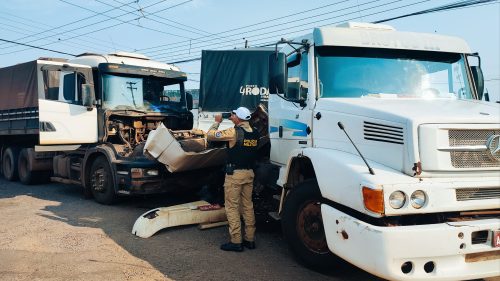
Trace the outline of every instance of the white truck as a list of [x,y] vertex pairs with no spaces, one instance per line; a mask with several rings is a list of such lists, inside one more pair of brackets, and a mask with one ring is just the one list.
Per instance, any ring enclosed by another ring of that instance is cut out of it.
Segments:
[[44,58],[0,69],[0,150],[2,173],[7,180],[13,181],[19,178],[25,185],[49,179],[60,182],[83,185],[84,194],[103,204],[111,204],[121,195],[147,194],[196,188],[210,181],[210,163],[204,166],[203,173],[195,169],[182,173],[171,173],[159,162],[144,155],[143,148],[149,133],[163,123],[168,129],[177,131],[181,140],[195,140],[199,137],[190,133],[193,124],[192,97],[185,91],[184,84],[188,76],[173,65],[153,61],[140,54],[118,52],[110,55],[82,54],[71,60]]
[[[500,104],[483,101],[483,80],[480,65],[473,66],[471,62],[479,59],[462,39],[454,37],[397,31],[386,25],[350,23],[339,26],[317,28],[310,34],[290,42],[269,60],[270,77],[268,110],[269,114],[270,166],[278,167],[277,185],[282,189],[278,212],[284,235],[297,257],[311,267],[333,267],[337,256],[375,275],[392,280],[451,280],[480,278],[500,275]],[[214,114],[200,108],[199,123],[206,130]]]

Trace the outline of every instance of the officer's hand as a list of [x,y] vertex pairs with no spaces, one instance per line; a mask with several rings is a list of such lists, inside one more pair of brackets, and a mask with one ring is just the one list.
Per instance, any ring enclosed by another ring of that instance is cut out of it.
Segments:
[[216,114],[215,117],[215,122],[220,123],[222,122],[222,115],[220,114]]

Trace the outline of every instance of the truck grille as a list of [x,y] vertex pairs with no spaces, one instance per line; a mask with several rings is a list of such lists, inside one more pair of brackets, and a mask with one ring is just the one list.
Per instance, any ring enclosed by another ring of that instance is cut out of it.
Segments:
[[459,201],[477,200],[490,199],[500,199],[500,187],[489,187],[487,188],[460,188],[456,189],[456,200]]
[[[452,166],[456,168],[489,168],[500,167],[500,162],[490,155],[490,151],[485,147],[485,150],[481,151],[451,151],[450,153]],[[500,134],[500,130],[469,130],[455,129],[448,131],[449,135],[449,144],[451,148],[465,146],[485,146],[486,142],[491,136]]]

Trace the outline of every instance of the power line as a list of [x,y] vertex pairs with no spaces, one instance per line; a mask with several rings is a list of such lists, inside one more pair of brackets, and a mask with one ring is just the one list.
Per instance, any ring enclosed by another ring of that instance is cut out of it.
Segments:
[[[303,29],[304,25],[315,25],[318,23],[358,13],[357,11],[350,12],[323,19],[308,22],[304,24],[297,25],[284,27],[276,30],[249,36],[248,35],[244,38],[250,38],[267,35],[275,33],[285,31],[289,32],[282,33],[282,35],[287,35],[311,30],[308,28],[304,28]],[[394,8],[372,13],[367,15],[373,15],[382,13],[394,10],[427,2],[432,0],[424,0],[412,3]],[[403,0],[396,0],[394,1],[365,8],[360,11],[366,11],[371,10],[382,7],[402,1]],[[236,41],[234,40],[230,40],[226,41],[217,43],[204,45],[196,48],[201,48],[213,46],[222,43],[228,43]],[[329,25],[351,20],[358,18],[353,16],[352,18],[346,19],[339,21],[334,22],[330,22],[324,25]],[[282,26],[290,23],[294,23],[309,18],[303,18],[296,21],[290,21],[285,23],[277,26]],[[183,55],[165,56],[157,59],[169,58],[168,57],[172,58],[181,57],[181,60]],[[255,40],[264,40],[274,38],[274,36],[270,36],[263,38],[258,38]],[[339,11],[348,10],[356,6],[351,6],[346,8],[338,10]],[[301,30],[289,31],[290,30],[295,28],[302,28]],[[378,1],[372,1],[368,3],[373,3]],[[273,27],[277,25],[273,25]]]
[[43,50],[57,53],[66,55],[75,56],[77,55],[69,53],[59,51],[46,48],[35,46],[18,42],[10,41],[11,40],[1,39],[0,37],[0,41],[6,42],[8,43],[20,45]]
[[[247,39],[283,31],[288,31],[294,28],[300,27],[304,27],[304,25],[309,25],[328,20],[357,13],[356,11],[351,12],[315,21],[310,21],[303,24],[292,26],[287,26],[288,24],[295,23],[313,18],[320,16],[331,14],[334,12],[330,10],[329,12],[323,13],[302,18],[296,20],[292,20],[282,23],[264,27],[266,30],[272,27],[282,27],[282,28],[272,31],[250,35],[241,32],[233,35],[238,35],[245,34],[245,37]],[[199,49],[221,44],[233,42],[242,40],[239,38],[237,39],[231,39],[224,41],[214,43],[210,43],[196,47],[196,49]],[[403,1],[401,0],[395,0],[395,1],[366,8],[363,11],[372,9],[388,5],[393,3]],[[170,52],[168,57],[176,57],[183,56],[183,54],[178,54],[187,51],[185,50],[176,51]],[[349,6],[344,8],[336,10],[335,12],[338,12],[355,8],[355,6]],[[251,30],[247,32],[262,31],[263,27],[258,29]],[[366,3],[363,5],[374,3],[382,0],[375,0]],[[164,49],[168,51],[168,48]],[[160,58],[166,58],[164,56]]]
[[[32,34],[24,37],[15,39],[17,41],[29,38],[34,36],[38,36],[45,33],[50,32],[53,30],[56,30],[73,24],[92,18],[96,16],[89,16],[91,17],[86,17],[69,23],[62,25],[54,27],[51,27],[51,29],[36,33],[37,34]],[[104,13],[106,13],[114,10],[115,9],[111,9],[103,12]],[[31,43],[36,41],[37,40],[32,40],[34,41],[24,42],[27,43]],[[136,1],[136,0],[133,1],[129,3],[132,3]],[[45,39],[47,37],[45,37],[41,39]],[[60,34],[55,34],[58,35]]]
[[[316,10],[339,4],[350,1],[351,0],[344,0],[339,2],[325,5],[315,8],[307,10],[302,11],[295,13],[267,20],[253,24],[231,29],[213,34],[214,35],[218,35],[225,34],[230,32],[247,28],[278,20],[290,17],[301,14],[307,13]],[[165,44],[147,48],[139,49],[137,50],[142,51],[147,50],[164,47]],[[185,41],[183,41],[171,43],[171,45],[179,44],[184,43],[188,43],[191,41],[189,40]],[[200,39],[206,38],[211,36],[202,36],[204,37],[200,37],[192,39],[192,41],[196,41]],[[215,39],[211,39],[211,40],[202,41],[197,43],[209,42]],[[164,48],[160,50],[165,50]]]
[[397,17],[376,21],[372,23],[380,23],[403,18],[418,15],[442,11],[455,9],[458,8],[462,8],[470,6],[475,5],[483,4],[495,1],[497,0],[471,0],[473,1],[468,0],[470,1],[465,1],[453,3],[454,4],[445,5],[429,9],[413,13],[402,15]]
[[[495,2],[499,0],[490,0],[486,1],[482,1],[463,1],[459,2],[460,6],[454,6],[446,8],[446,10],[456,9],[458,7],[465,8],[472,5],[476,6],[483,5],[487,2]],[[174,56],[153,57],[159,60],[168,58],[172,59],[173,58],[179,58],[176,60],[184,62],[188,61],[192,61],[188,56],[176,55],[172,55]],[[284,28],[279,30],[277,30],[270,32],[264,34],[274,33],[279,31],[288,30],[298,27],[302,27],[304,25],[299,25],[301,26],[296,26]],[[391,9],[390,10],[398,9],[420,3],[427,2],[428,1],[423,1]],[[290,34],[297,33],[303,31],[308,31],[309,28],[299,30],[285,33],[285,35]],[[441,6],[433,9],[427,9],[431,11],[425,13],[435,12],[437,8],[438,9],[443,10]],[[202,48],[216,45],[218,44],[210,44],[201,46],[197,48]],[[249,38],[264,35],[262,34],[256,34],[258,35],[246,36],[246,38]],[[308,24],[317,23],[327,19],[306,23]],[[235,40],[230,40],[222,42],[223,43],[233,42],[241,39]],[[256,40],[262,40],[267,39],[273,37],[267,37],[265,38],[260,38]],[[226,45],[223,47],[230,47],[235,45]],[[372,13],[368,15],[378,14],[381,12],[376,13]],[[330,23],[327,25],[335,24],[339,22],[335,22],[334,23]],[[352,13],[348,13],[341,16],[349,14],[354,14]],[[343,20],[348,21],[353,19]],[[196,60],[197,58],[190,57]],[[443,6],[449,6],[448,4]],[[493,3],[487,3],[490,4],[495,4]],[[368,10],[367,8],[363,10]],[[422,11],[418,13],[419,15]],[[387,19],[387,21],[392,19]],[[378,7],[382,5],[376,6]]]
[[[498,0],[483,0],[481,1],[463,1],[459,2],[461,8],[470,7],[478,5],[483,5],[488,2],[494,2],[498,2]],[[413,15],[418,15],[440,11],[444,11],[454,9],[458,6],[447,7],[449,8],[442,8],[445,6],[450,6],[448,5],[444,5],[429,9],[418,12],[410,14]],[[168,63],[178,64],[190,62],[202,59],[199,56],[197,57],[193,57],[189,58],[189,57],[180,58],[180,60]],[[411,4],[396,8],[390,9],[392,10],[399,9],[403,7],[414,5],[419,3],[428,2],[429,0],[423,1],[417,3]],[[310,28],[299,30],[298,31],[290,32],[288,33],[295,33],[303,31],[310,30]],[[375,22],[384,22],[392,20],[392,18],[383,20]],[[381,13],[381,12],[377,12],[364,16],[368,16]],[[261,45],[257,47],[261,47],[266,45],[269,43]],[[261,39],[261,40],[268,39],[269,37]],[[334,24],[336,23],[330,23],[327,25]],[[404,18],[407,15],[403,15]],[[387,11],[382,11],[383,13]],[[424,13],[423,11],[428,11]],[[488,4],[494,4],[490,3]]]
[[[12,22],[18,24],[16,25],[11,25],[6,23],[2,23],[3,27],[3,29],[14,33],[26,35],[30,35],[27,33],[21,32],[23,31],[32,32],[34,31],[30,30],[17,26],[20,25],[24,25],[32,27],[30,26],[32,25],[27,24],[17,21],[9,20]],[[61,43],[68,46],[77,47],[85,46],[89,47],[91,46],[89,45],[80,44],[76,43],[69,42],[65,43]],[[2,43],[2,45],[6,45],[10,43]],[[7,18],[1,17],[0,18],[6,19]],[[14,29],[10,29],[7,27],[10,27]],[[95,46],[90,47],[95,48]],[[88,42],[90,41],[85,41]]]
[[[102,15],[107,17],[110,19],[118,20],[118,21],[132,25],[137,26],[141,28],[149,30],[168,35],[184,38],[190,38],[191,37],[187,37],[176,34],[171,33],[147,27],[132,23],[129,21],[125,21],[118,18],[124,15],[132,13],[134,13],[137,11],[127,11],[127,13],[116,17],[112,17],[99,12],[97,12],[91,9],[86,8],[82,6],[69,2],[65,0],[58,0],[65,3],[79,8],[96,14],[97,15]],[[194,0],[188,0],[180,4],[184,4],[192,1]],[[124,10],[120,7],[113,7],[120,10]],[[137,20],[143,17],[144,16],[140,16],[137,18],[133,20]]]
[[[92,33],[93,33],[107,29],[121,25],[125,23],[126,22],[121,22],[119,23],[114,25],[108,26],[95,30],[70,37],[69,38],[61,39],[58,42],[62,41],[66,41]],[[183,2],[154,12],[154,13],[158,13],[178,6],[186,3],[194,0],[190,0]],[[0,54],[1,55],[3,55],[15,53],[22,51],[29,50],[27,49],[22,49],[24,50],[12,51],[14,52],[4,53]],[[79,29],[83,28],[81,27],[72,30],[59,33],[57,35],[66,33]],[[160,3],[165,1],[166,0],[162,0],[146,7],[150,7],[158,4]],[[45,46],[50,45],[56,43],[56,42],[51,42],[53,43],[49,43],[42,45]],[[111,19],[107,19],[99,22],[98,23],[109,21]],[[85,26],[84,27],[92,26],[93,25],[97,23],[93,23]],[[129,22],[137,19],[133,19],[128,21]],[[32,40],[28,43],[33,42]],[[33,41],[37,41],[39,40],[35,40]],[[123,15],[118,16],[119,17]],[[130,11],[129,14],[131,13]]]
[[[194,33],[199,35],[210,34],[212,34],[208,32],[200,29],[184,24],[156,15],[145,11],[139,6],[139,10],[143,15],[144,18],[161,24],[179,29],[185,31]],[[189,29],[182,28],[177,26],[166,23],[161,21],[146,17],[147,16],[152,16],[168,22],[175,23],[175,24],[189,28]],[[110,4],[100,0],[94,0],[105,5],[112,7],[119,8],[120,10],[127,11],[122,8],[116,7]],[[113,1],[125,6],[129,7],[133,9],[135,8],[130,5],[117,0],[113,0]],[[198,32],[191,31],[193,30],[200,31]],[[136,2],[134,2],[138,5],[140,5]],[[203,33],[198,33],[201,32]]]

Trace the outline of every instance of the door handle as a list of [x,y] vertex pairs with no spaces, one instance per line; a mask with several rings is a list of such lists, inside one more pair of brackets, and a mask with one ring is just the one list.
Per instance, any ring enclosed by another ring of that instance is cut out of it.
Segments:
[[282,138],[283,136],[283,126],[279,126],[279,137]]
[[315,116],[313,117],[316,118],[318,120],[320,120],[322,116],[320,112],[317,112]]

